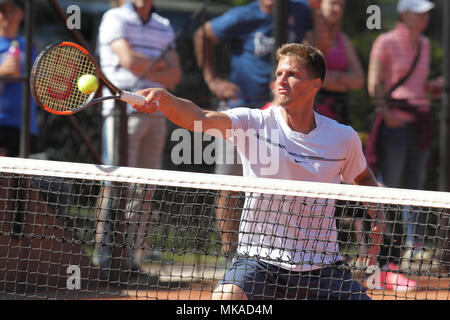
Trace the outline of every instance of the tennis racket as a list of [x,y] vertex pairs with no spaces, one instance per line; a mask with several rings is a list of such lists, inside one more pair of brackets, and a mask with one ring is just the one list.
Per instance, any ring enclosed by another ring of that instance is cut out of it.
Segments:
[[[30,82],[31,91],[34,98],[39,105],[48,112],[60,115],[70,115],[79,112],[96,103],[110,99],[119,99],[128,103],[135,105],[143,106],[145,102],[145,97],[118,88],[114,85],[103,75],[98,64],[88,51],[80,45],[69,42],[61,42],[47,47],[44,51],[40,53],[33,65],[31,73]],[[80,77],[87,74],[95,75],[97,82],[100,78],[106,86],[110,89],[114,95],[97,98],[95,98],[96,91],[89,94],[85,94],[80,91],[77,86],[77,82]]]

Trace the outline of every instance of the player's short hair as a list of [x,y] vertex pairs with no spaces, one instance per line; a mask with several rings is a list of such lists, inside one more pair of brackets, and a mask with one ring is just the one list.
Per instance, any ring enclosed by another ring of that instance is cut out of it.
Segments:
[[326,63],[323,55],[321,51],[309,45],[296,43],[290,43],[282,45],[277,51],[276,54],[277,61],[285,57],[294,57],[304,62],[308,73],[310,77],[315,79],[319,78],[324,82],[326,74]]

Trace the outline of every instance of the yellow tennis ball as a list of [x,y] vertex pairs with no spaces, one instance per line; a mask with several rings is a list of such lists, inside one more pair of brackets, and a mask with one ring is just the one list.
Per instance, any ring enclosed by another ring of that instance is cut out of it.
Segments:
[[98,89],[99,84],[97,78],[93,75],[89,74],[85,74],[80,77],[77,82],[77,86],[80,91],[85,94],[90,94],[94,92]]

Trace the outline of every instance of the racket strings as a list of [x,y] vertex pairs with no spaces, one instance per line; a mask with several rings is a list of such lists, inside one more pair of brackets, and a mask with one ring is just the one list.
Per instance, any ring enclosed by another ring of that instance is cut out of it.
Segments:
[[79,77],[86,74],[91,74],[96,75],[97,73],[95,66],[86,54],[77,48],[69,45],[61,45],[49,49],[41,58],[34,71],[35,76],[34,85],[36,94],[41,103],[48,109],[57,113],[72,113],[85,106],[93,97],[96,93],[86,94],[82,93],[77,87],[77,82]]

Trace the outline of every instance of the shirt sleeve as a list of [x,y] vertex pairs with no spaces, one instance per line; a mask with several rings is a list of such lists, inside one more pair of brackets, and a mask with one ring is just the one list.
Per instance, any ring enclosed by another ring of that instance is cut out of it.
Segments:
[[366,169],[367,165],[366,159],[363,153],[361,141],[356,131],[352,130],[349,142],[349,146],[345,163],[341,173],[342,180],[346,183],[353,183],[354,179],[361,173]]
[[232,123],[231,128],[227,136],[227,140],[231,143],[235,144],[239,141],[240,135],[248,135],[251,129],[257,131],[261,127],[263,120],[262,112],[258,109],[240,108],[234,108],[224,111],[230,118]]
[[103,16],[99,28],[99,43],[104,45],[108,45],[115,40],[119,39],[126,38],[125,32],[122,19],[121,19],[120,15],[114,13],[114,11],[107,11]]
[[234,38],[239,36],[239,26],[242,20],[240,11],[238,11],[239,7],[231,9],[220,16],[214,18],[210,21],[211,27],[216,37],[222,41],[226,41]]

